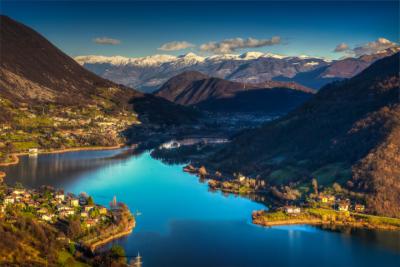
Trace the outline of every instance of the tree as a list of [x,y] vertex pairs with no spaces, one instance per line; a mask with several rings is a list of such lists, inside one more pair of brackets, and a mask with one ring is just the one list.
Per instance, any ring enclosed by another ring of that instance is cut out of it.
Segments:
[[75,254],[76,250],[75,244],[71,242],[69,245],[69,251],[73,256]]
[[110,254],[111,258],[117,261],[117,262],[124,263],[126,262],[126,255],[125,251],[123,247],[119,245],[113,245],[110,250]]
[[94,201],[92,197],[93,196],[89,196],[87,200],[88,201],[88,205],[94,205]]
[[67,233],[69,237],[74,238],[78,238],[82,231],[81,226],[81,224],[79,218],[74,218],[76,219],[71,219],[68,224]]
[[312,182],[313,189],[316,195],[318,195],[318,183],[316,178],[314,178],[313,177]]
[[340,185],[341,184],[339,184],[335,182],[333,185],[333,188],[336,193],[338,193],[342,191],[342,189]]
[[201,166],[198,170],[199,175],[202,176],[206,176],[208,174],[206,168],[203,166]]
[[17,182],[16,182],[14,186],[16,189],[24,189],[23,185],[21,184],[23,183]]

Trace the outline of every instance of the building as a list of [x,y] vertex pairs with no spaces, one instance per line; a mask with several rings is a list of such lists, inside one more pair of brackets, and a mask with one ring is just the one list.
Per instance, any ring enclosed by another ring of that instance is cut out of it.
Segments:
[[54,216],[54,214],[43,214],[41,217],[42,220],[50,222],[48,221],[52,221],[52,220]]
[[70,206],[74,207],[78,207],[79,206],[79,202],[78,199],[70,199],[69,204],[70,202]]
[[244,182],[246,179],[247,178],[243,175],[239,174],[237,176],[237,180],[240,182]]
[[62,211],[70,209],[70,207],[63,205],[57,205],[56,209],[57,207],[57,211],[61,212]]
[[57,193],[55,196],[56,199],[62,201],[66,200],[65,199],[65,195],[60,193]]
[[365,206],[361,204],[355,204],[354,209],[356,212],[364,212],[365,210]]
[[23,195],[27,192],[23,189],[16,189],[14,190],[13,190],[12,194],[17,195]]
[[348,201],[340,201],[337,205],[337,210],[342,211],[348,211],[349,209],[349,205]]
[[334,203],[335,201],[335,196],[331,195],[320,194],[318,197],[321,203]]
[[171,149],[178,148],[182,145],[180,143],[174,140],[171,141],[166,143],[165,143],[160,146],[160,149]]
[[94,207],[95,206],[89,205],[87,206],[86,207],[85,205],[84,210],[87,212],[91,211]]
[[41,209],[37,210],[37,213],[42,214],[47,214],[48,212],[47,208],[39,208]]
[[28,151],[29,154],[37,154],[38,152],[38,148],[30,148]]
[[96,225],[97,224],[97,220],[93,219],[89,219],[85,221],[86,227],[90,228]]
[[99,207],[99,213],[102,215],[106,215],[107,213],[107,209],[104,207]]
[[9,196],[8,196],[4,198],[4,204],[11,204],[15,203],[15,199],[13,197]]
[[301,211],[300,207],[292,206],[285,206],[284,209],[285,213],[290,214],[300,214],[301,212]]
[[65,210],[64,210],[59,213],[61,215],[59,216],[66,217],[71,216],[75,214],[75,213],[74,209],[70,208]]

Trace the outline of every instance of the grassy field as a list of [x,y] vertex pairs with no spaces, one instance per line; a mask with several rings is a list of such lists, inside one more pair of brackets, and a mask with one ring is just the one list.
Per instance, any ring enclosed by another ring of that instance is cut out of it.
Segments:
[[320,185],[329,185],[335,183],[333,182],[338,182],[339,184],[343,184],[347,181],[350,176],[351,178],[351,173],[349,169],[343,164],[339,163],[334,163],[336,164],[332,164],[326,165],[312,173],[312,177],[318,177],[318,181]]
[[295,215],[289,215],[283,211],[263,212],[253,215],[253,223],[269,226],[274,225],[297,224],[306,224],[308,223],[313,224],[317,223],[321,224],[344,225],[352,227],[387,229],[395,230],[400,229],[400,219],[363,214],[344,211],[337,211],[332,209],[318,208],[306,208],[302,210],[301,214]]
[[71,267],[89,267],[90,265],[77,261],[76,261],[70,253],[64,250],[63,250],[59,252],[58,257],[58,261],[60,265],[60,266]]

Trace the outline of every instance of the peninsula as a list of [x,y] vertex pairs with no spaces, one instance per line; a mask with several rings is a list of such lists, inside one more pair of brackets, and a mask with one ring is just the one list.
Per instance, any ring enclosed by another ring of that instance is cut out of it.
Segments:
[[[110,204],[110,209],[95,203],[93,198],[85,193],[82,193],[78,196],[48,186],[44,186],[39,189],[25,189],[19,183],[14,187],[10,187],[4,184],[0,184],[0,225],[2,230],[7,232],[12,229],[23,233],[31,230],[25,229],[27,223],[33,224],[38,229],[33,232],[50,230],[53,238],[49,241],[54,242],[54,246],[59,248],[60,252],[54,252],[55,255],[70,253],[72,258],[80,258],[84,261],[90,261],[96,253],[97,248],[113,240],[121,237],[130,234],[136,225],[135,219],[125,204],[117,202],[115,198]],[[24,252],[10,251],[1,255],[1,261],[4,262],[12,261],[13,255],[20,253],[26,253],[25,257],[31,257],[33,262],[40,261],[40,257],[41,251],[36,251],[28,249],[23,249]],[[23,225],[19,225],[21,221],[28,221]],[[29,241],[25,246],[29,246]]]

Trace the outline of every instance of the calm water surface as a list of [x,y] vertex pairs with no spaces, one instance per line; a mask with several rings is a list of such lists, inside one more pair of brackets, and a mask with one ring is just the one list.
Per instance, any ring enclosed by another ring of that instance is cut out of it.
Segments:
[[182,171],[182,165],[167,165],[153,158],[147,153],[137,156],[128,156],[120,157],[121,149],[111,151],[90,151],[43,155],[36,157],[22,157],[20,164],[3,168],[8,174],[6,182],[12,184],[18,181],[28,187],[38,187],[44,184],[52,185],[74,193],[86,192],[94,197],[96,202],[107,206],[115,194],[118,201],[125,202],[133,212],[139,211],[143,214],[137,217],[137,226],[131,235],[114,242],[123,245],[128,255],[134,256],[139,252],[143,257],[144,267],[161,266],[202,266],[218,267],[253,266],[400,266],[400,232],[370,231],[363,230],[340,232],[332,232],[309,226],[286,226],[270,228],[264,228],[252,225],[250,217],[252,210],[264,208],[263,206],[248,199],[209,192],[206,184],[199,183],[197,178]]

